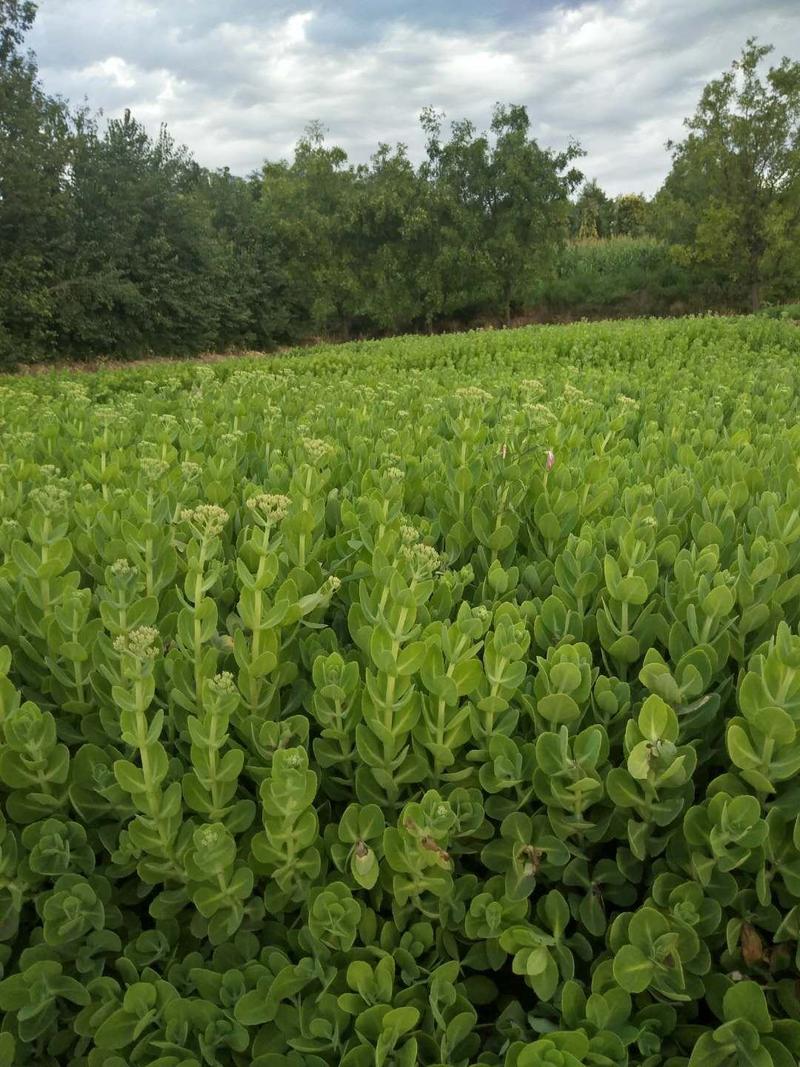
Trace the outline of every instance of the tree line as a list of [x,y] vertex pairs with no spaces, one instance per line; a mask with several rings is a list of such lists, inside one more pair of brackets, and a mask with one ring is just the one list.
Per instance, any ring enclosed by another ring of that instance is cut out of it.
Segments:
[[800,64],[785,60],[761,74],[768,48],[750,40],[732,68],[707,86],[683,140],[670,146],[673,167],[656,197],[610,197],[579,171],[579,144],[556,151],[538,145],[525,107],[498,104],[486,133],[465,119],[448,124],[433,109],[422,112],[425,158],[415,165],[403,145],[380,144],[367,164],[352,164],[342,148],[329,144],[319,123],[307,127],[290,160],[267,162],[249,177],[203,167],[162,128],[153,135],[129,113],[106,122],[46,92],[25,41],[36,6],[26,0],[0,0],[0,363],[104,355],[174,354],[233,348],[263,348],[311,337],[386,334],[493,316],[502,322],[534,305],[551,282],[568,270],[575,243],[612,238],[642,238],[657,239],[669,264],[699,301],[734,308],[797,296],[800,273]]

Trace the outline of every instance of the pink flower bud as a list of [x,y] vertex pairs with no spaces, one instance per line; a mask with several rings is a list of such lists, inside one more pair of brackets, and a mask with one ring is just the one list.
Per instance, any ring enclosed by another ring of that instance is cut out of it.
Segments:
[[548,450],[547,454],[546,463],[546,470],[549,471],[553,468],[555,461],[555,455],[552,450]]

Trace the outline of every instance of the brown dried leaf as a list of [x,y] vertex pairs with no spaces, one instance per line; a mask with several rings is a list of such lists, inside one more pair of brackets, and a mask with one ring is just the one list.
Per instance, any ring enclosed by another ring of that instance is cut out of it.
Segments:
[[749,965],[765,961],[765,956],[764,947],[760,936],[754,927],[750,924],[746,922],[742,924],[741,933],[741,948],[744,961]]

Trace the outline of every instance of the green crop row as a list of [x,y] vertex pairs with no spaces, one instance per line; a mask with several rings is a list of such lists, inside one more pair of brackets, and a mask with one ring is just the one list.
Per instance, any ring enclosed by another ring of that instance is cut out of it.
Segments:
[[800,927],[800,443],[797,327],[774,319],[698,319],[499,331],[359,344],[282,358],[5,380],[0,385],[0,1055],[0,1065],[92,1067],[466,1067],[479,1064],[512,1067],[792,1067],[800,1056],[799,941]]

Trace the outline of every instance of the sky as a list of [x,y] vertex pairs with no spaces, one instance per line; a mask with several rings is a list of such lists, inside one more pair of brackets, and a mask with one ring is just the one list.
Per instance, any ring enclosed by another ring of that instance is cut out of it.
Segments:
[[268,159],[288,158],[307,123],[318,120],[355,163],[367,161],[379,142],[404,143],[415,160],[424,153],[418,113],[428,104],[446,113],[447,121],[469,117],[480,130],[487,129],[495,102],[526,105],[538,143],[557,149],[576,138],[587,152],[579,167],[611,193],[656,192],[670,165],[665,143],[681,136],[683,118],[692,113],[705,83],[728,67],[750,35],[776,46],[776,55],[800,59],[800,0],[601,0],[554,3],[544,0],[405,0],[309,0],[301,4],[249,0],[42,0],[29,43],[37,54],[45,88],[116,118],[127,107],[154,132],[163,121],[200,163],[246,175]]

